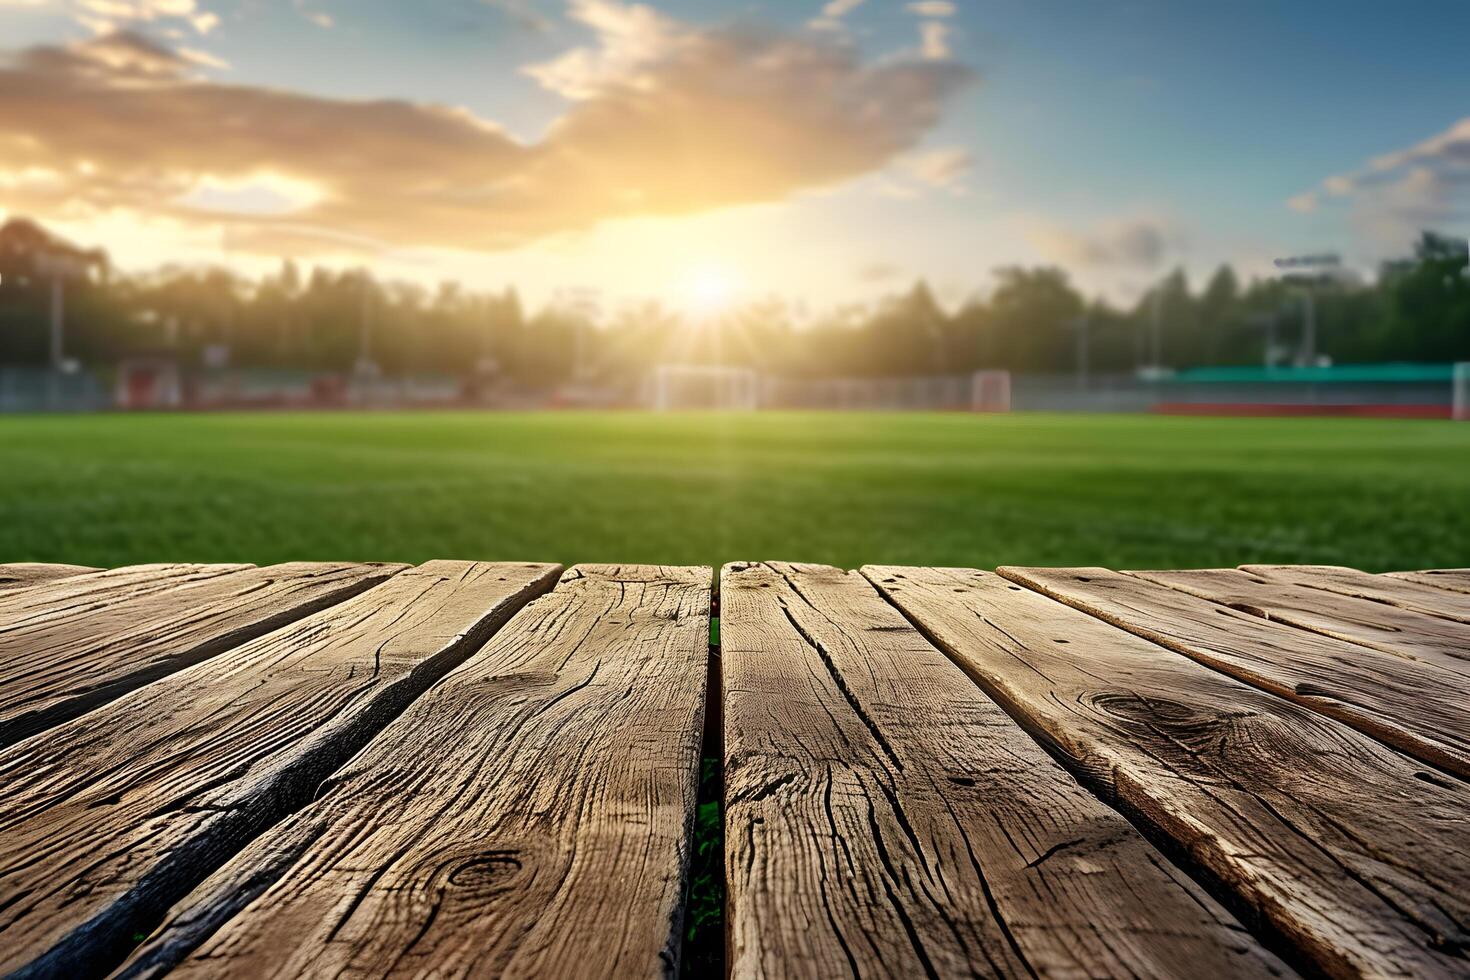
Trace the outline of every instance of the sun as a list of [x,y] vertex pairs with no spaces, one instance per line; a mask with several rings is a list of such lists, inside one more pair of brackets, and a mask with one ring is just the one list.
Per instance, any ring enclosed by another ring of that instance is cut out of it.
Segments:
[[682,279],[679,289],[685,307],[693,314],[700,317],[711,317],[729,309],[739,292],[741,284],[740,276],[732,269],[726,266],[710,263],[691,268]]

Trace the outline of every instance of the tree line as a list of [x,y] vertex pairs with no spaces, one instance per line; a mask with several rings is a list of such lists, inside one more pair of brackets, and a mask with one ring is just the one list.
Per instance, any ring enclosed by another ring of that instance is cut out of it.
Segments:
[[[947,312],[923,282],[875,304],[843,307],[805,322],[780,300],[749,303],[707,323],[693,324],[659,303],[634,304],[602,319],[575,303],[556,303],[528,313],[514,289],[478,293],[447,282],[436,289],[377,279],[366,271],[301,270],[289,261],[276,272],[252,281],[224,268],[168,269],[125,276],[89,252],[90,273],[65,282],[65,354],[85,366],[105,368],[129,357],[167,356],[186,366],[217,362],[239,367],[350,373],[368,362],[385,374],[493,375],[527,387],[629,380],[659,363],[725,363],[796,377],[902,376],[1006,369],[1020,373],[1070,373],[1084,355],[1093,372],[1126,372],[1154,362],[1174,368],[1264,363],[1272,337],[1277,361],[1288,364],[1300,348],[1306,304],[1301,286],[1275,278],[1244,282],[1225,264],[1196,290],[1181,269],[1168,274],[1130,308],[1085,298],[1059,267],[995,269],[993,290]],[[1464,241],[1426,232],[1406,258],[1384,263],[1373,281],[1340,278],[1313,288],[1318,326],[1316,350],[1338,363],[1470,361],[1470,278]],[[51,279],[35,262],[40,251],[63,247],[30,222],[11,221],[0,230],[0,365],[48,365]]]

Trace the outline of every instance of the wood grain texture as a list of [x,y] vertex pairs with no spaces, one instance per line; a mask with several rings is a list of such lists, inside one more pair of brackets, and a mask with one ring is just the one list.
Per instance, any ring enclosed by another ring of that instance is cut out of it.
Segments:
[[36,622],[40,619],[65,617],[104,609],[111,604],[254,567],[248,564],[153,564],[132,566],[81,574],[0,593],[0,629]]
[[61,578],[100,571],[96,567],[74,565],[23,562],[19,563],[0,563],[0,591],[24,587]]
[[1409,571],[1385,573],[1386,577],[1401,579],[1419,584],[1470,594],[1470,568],[1459,569],[1435,569],[1419,571]]
[[1439,668],[1455,676],[1451,683],[1464,685],[1470,678],[1470,625],[1379,602],[1270,580],[1234,568],[1172,571],[1125,571],[1124,574],[1169,586],[1249,614],[1374,649]]
[[483,650],[425,694],[320,791],[316,803],[269,831],[176,907],[162,929],[129,962],[121,976],[158,976],[182,958],[170,977],[431,976],[655,976],[675,973],[690,824],[697,786],[708,644],[711,569],[644,566],[578,566],[548,595],[531,604]]
[[1363,598],[1470,624],[1470,595],[1389,576],[1380,576],[1341,566],[1297,566],[1248,564],[1239,567],[1246,572],[1272,580],[1277,580],[1348,596]]
[[1261,976],[1288,972],[1221,907],[1158,853],[1125,819],[1078,784],[941,652],[933,647],[858,574],[822,566],[743,563],[725,566],[721,584],[725,730],[726,852],[730,970],[732,977],[861,976]]
[[1099,568],[1002,568],[997,571],[1006,578],[1236,678],[1334,718],[1430,764],[1470,779],[1470,679],[1400,656],[1277,623],[1160,584]]
[[870,567],[863,572],[971,674],[982,687],[1095,790],[1178,850],[1221,896],[1317,970],[1336,976],[1412,977],[1465,975],[1470,914],[1470,785],[1436,773],[1333,719],[1233,679],[993,574],[971,570]]
[[259,568],[249,566],[199,579],[184,578],[171,587],[131,593],[101,605],[91,602],[71,603],[67,614],[44,613],[0,626],[0,748],[79,715],[138,687],[371,588],[407,566],[302,562]]
[[265,828],[310,800],[316,787],[430,684],[459,663],[517,608],[553,584],[557,566],[432,562],[397,575],[376,588],[122,697],[82,717],[31,737],[0,753],[0,973],[43,976],[93,974],[121,962],[136,933],[151,929],[168,907]]

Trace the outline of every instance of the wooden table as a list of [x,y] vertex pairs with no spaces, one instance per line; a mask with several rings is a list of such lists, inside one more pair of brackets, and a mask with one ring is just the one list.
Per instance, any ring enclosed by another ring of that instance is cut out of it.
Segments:
[[[28,976],[651,976],[678,972],[703,756],[723,798],[725,969],[733,976],[1470,976],[1470,569],[1371,574],[1319,565],[1132,573],[1093,568],[979,570],[746,563],[710,568],[435,561],[424,564],[151,565],[101,571],[72,566],[0,565],[0,973]],[[710,645],[711,606],[719,611],[718,648]]]

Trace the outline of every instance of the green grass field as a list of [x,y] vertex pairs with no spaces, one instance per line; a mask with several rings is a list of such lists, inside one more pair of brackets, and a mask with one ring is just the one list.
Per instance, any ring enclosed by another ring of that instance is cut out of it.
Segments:
[[1202,419],[1132,416],[911,414],[325,413],[42,417],[0,417],[0,560],[42,560],[107,566],[157,560],[381,559],[416,562],[436,557],[716,564],[738,558],[780,558],[854,566],[867,562],[992,566],[1004,563],[1133,567],[1228,565],[1251,561],[1349,564],[1373,570],[1470,565],[1470,424],[1379,420]]

